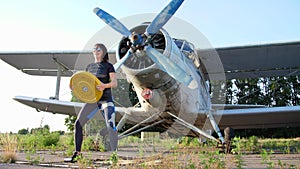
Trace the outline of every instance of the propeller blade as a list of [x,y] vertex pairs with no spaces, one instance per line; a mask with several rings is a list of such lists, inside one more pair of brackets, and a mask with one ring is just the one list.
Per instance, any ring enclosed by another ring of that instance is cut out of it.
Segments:
[[128,51],[124,57],[123,57],[117,62],[113,65],[116,72],[119,68],[120,68],[123,63],[131,56],[131,53],[129,49]]
[[106,23],[115,30],[125,36],[128,37],[131,35],[131,32],[118,20],[103,10],[99,8],[95,8],[94,11],[95,14]]
[[160,68],[171,76],[178,81],[184,84],[190,88],[194,89],[198,86],[196,81],[180,67],[170,59],[165,56],[153,48],[151,47],[146,47],[146,49],[145,49],[147,54]]
[[109,127],[108,131],[109,135],[109,139],[111,150],[112,151],[116,151],[118,146],[118,132],[114,130],[110,127]]
[[118,140],[118,132],[114,130],[110,127],[105,127],[100,130],[100,135],[104,138],[108,136],[109,137],[110,151],[115,151],[117,150]]
[[156,33],[159,29],[161,29],[174,14],[180,6],[184,0],[172,0],[155,18],[147,28],[145,34],[147,35]]

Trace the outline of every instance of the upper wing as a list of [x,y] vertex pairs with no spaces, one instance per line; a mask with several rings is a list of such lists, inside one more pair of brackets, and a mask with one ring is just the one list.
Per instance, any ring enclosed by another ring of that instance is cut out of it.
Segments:
[[[80,51],[58,52],[53,51],[49,52],[16,52],[0,53],[0,59],[25,73],[32,75],[49,76],[57,76],[58,69],[62,69],[61,76],[71,76],[74,70],[84,70],[86,66],[90,63],[94,61],[93,57],[92,52],[88,51]],[[109,53],[109,58],[112,63],[117,62],[113,53]]]
[[203,64],[206,65],[206,74],[215,74],[211,77],[220,77],[216,75],[225,73],[226,79],[245,78],[270,77],[287,76],[291,76],[300,75],[300,59],[299,55],[300,51],[300,42],[287,42],[289,43],[266,44],[261,45],[243,46],[237,47],[215,48],[219,56],[224,68],[224,72],[218,72],[219,70],[215,69],[214,66],[210,66],[212,61],[211,54],[208,50],[202,50],[198,51],[198,55]]
[[300,106],[288,106],[287,107],[283,107],[261,108],[254,108],[240,109],[222,110],[218,110],[218,114],[222,114],[219,124],[220,128],[231,127],[235,129],[256,128],[264,128],[287,127],[291,127],[300,126]]
[[[286,43],[269,44],[235,47],[217,48],[216,51],[217,51],[224,68],[224,72],[218,72],[222,69],[215,69],[215,66],[208,66],[212,64],[211,53],[206,50],[199,50],[198,53],[201,61],[205,66],[205,74],[216,74],[210,77],[221,77],[216,75],[225,73],[226,79],[243,78],[272,77],[273,76],[283,76],[300,75],[300,57],[297,56],[300,52],[300,42],[288,42]],[[73,52],[51,52],[20,52],[0,53],[0,58],[9,64],[26,73],[33,75],[56,76],[58,67],[56,63],[61,64],[64,69],[62,73],[63,76],[72,76],[72,70],[83,70],[87,64],[93,61],[93,58],[90,51],[85,51],[81,52],[77,51]],[[109,59],[112,64],[116,62],[115,52],[109,52]]]

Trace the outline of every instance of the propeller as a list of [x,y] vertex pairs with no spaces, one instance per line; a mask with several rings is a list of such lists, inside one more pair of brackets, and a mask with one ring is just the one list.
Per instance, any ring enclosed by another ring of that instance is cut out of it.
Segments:
[[121,58],[118,62],[113,65],[116,72],[121,66],[122,64],[123,66],[123,64],[131,55],[131,54],[130,50],[128,50],[125,56]]
[[[159,31],[175,13],[178,9],[184,0],[173,0],[160,12],[146,29],[145,35],[148,36],[149,34],[153,34]],[[127,37],[130,37],[132,33],[119,21],[114,17],[98,7],[94,9],[94,13],[101,19],[111,27],[118,32]]]
[[[123,35],[129,39],[130,39],[130,49],[125,56],[114,65],[114,67],[116,70],[120,68],[123,63],[137,50],[141,50],[141,49],[145,50],[149,57],[163,70],[169,74],[174,78],[179,81],[191,88],[197,87],[197,82],[181,68],[177,65],[170,59],[166,57],[162,54],[153,48],[147,45],[151,43],[151,36],[148,35],[154,34],[160,30],[168,21],[174,14],[178,9],[184,0],[172,0],[154,19],[148,26],[144,34],[142,35],[130,32],[122,23],[112,16],[103,10],[99,8],[95,8],[94,11],[98,17],[106,23],[115,30]],[[146,42],[145,40],[145,36],[147,37]]]
[[95,14],[106,23],[112,28],[123,35],[127,37],[129,37],[131,34],[131,32],[119,21],[114,17],[109,14],[103,10],[99,8],[95,8],[94,11]]
[[148,46],[144,48],[147,54],[163,71],[167,72],[170,76],[184,84],[190,88],[195,89],[197,86],[197,82],[188,74],[180,67],[170,59],[166,57],[158,51],[151,47]]
[[145,35],[148,36],[149,34],[153,34],[159,31],[167,22],[174,14],[180,6],[184,0],[173,0],[160,12],[146,29]]

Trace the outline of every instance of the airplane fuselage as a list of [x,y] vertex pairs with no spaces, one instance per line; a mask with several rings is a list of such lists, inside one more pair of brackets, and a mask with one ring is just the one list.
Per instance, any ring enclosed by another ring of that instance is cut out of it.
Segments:
[[[189,74],[197,83],[197,87],[191,88],[177,81],[153,62],[142,49],[135,52],[124,64],[121,68],[126,75],[128,82],[132,83],[137,94],[141,107],[150,115],[159,112],[169,112],[193,124],[195,121],[199,113],[203,114],[207,111],[211,109],[211,105],[209,92],[207,84],[202,73],[194,64],[192,60],[187,55],[196,55],[196,53],[188,44],[190,43],[182,40],[180,45],[175,43],[175,40],[171,38],[165,30],[161,29],[159,33],[155,34],[152,46],[162,53],[166,57],[167,57]],[[121,59],[128,49],[125,52],[124,48],[126,39],[123,39],[120,43],[119,49],[117,52],[117,59]],[[132,29],[131,32],[140,33],[144,32],[147,25],[142,25]],[[142,119],[136,119],[137,122]],[[187,50],[184,53],[183,50]]]

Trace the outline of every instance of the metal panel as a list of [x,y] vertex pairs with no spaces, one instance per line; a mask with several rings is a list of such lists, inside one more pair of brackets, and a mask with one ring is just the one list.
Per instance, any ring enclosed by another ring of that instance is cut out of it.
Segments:
[[[91,51],[79,52],[78,50],[73,52],[18,52],[0,53],[0,59],[11,65],[19,70],[23,71],[23,72],[31,75],[52,76],[56,76],[57,74],[58,66],[56,62],[59,62],[65,69],[62,70],[62,76],[70,76],[73,74],[72,71],[77,70],[84,70],[87,65],[88,64],[94,61],[94,59]],[[109,54],[109,60],[113,65],[116,61],[115,54],[111,52]]]
[[[216,79],[223,77],[221,73],[225,73],[227,79],[242,78],[270,77],[275,76],[287,76],[300,75],[300,42],[291,42],[287,43],[267,44],[260,45],[246,46],[235,47],[219,48],[216,49],[224,68],[224,72],[222,68],[214,64],[218,62],[218,58],[213,58],[211,57],[217,53],[215,51],[203,50],[198,51],[198,54],[202,63],[206,66],[206,75],[208,71],[211,76]],[[70,52],[56,52],[24,52],[4,53],[0,53],[0,58],[9,64],[26,73],[33,75],[39,75],[56,76],[57,66],[53,59],[53,58],[67,67],[69,71],[63,73],[63,76],[70,76],[71,74],[70,70],[83,70],[87,64],[93,62],[92,52],[88,51],[82,52],[78,51]],[[116,63],[115,52],[109,52],[109,59],[112,64]]]
[[[300,68],[298,69],[294,68],[296,69],[278,70],[269,70],[265,71],[261,70],[248,71],[233,72],[229,72],[225,73],[226,77],[226,79],[236,79],[251,78],[268,77],[272,77],[289,76],[295,76],[300,75]],[[210,76],[213,77],[218,77],[217,74],[210,74],[215,76]]]
[[79,111],[83,105],[83,103],[70,102],[66,101],[55,100],[39,98],[35,98],[23,96],[17,96],[13,99],[19,102],[31,107],[36,108],[37,111],[43,111],[61,114],[68,115],[76,116],[76,115]]
[[300,66],[300,42],[296,43],[292,43],[274,44],[265,45],[249,46],[242,47],[224,48],[217,49],[218,52],[224,66],[225,71],[248,70],[268,70],[273,69],[292,68]]
[[[299,75],[300,65],[300,42],[291,42],[287,43],[267,44],[261,45],[245,46],[237,47],[217,48],[216,50],[218,53],[224,68],[224,70],[227,79],[242,78],[268,77],[277,76],[284,76]],[[201,60],[205,65],[209,65],[210,57],[211,57],[206,50],[199,50],[198,53]],[[206,67],[207,71],[208,72],[215,75],[220,74],[219,70],[214,70]]]
[[[35,70],[44,69],[57,69],[57,65],[53,59],[57,59],[57,61],[63,63],[64,65],[72,70],[74,69],[74,66],[76,62],[79,52],[69,52],[71,53],[63,52],[40,52],[36,53],[32,52],[22,52],[18,53],[2,53],[0,57],[3,60],[9,64],[20,70],[25,69],[37,69]],[[89,53],[81,53],[84,55],[92,55]]]
[[220,128],[224,128],[229,126],[235,129],[258,128],[264,128],[287,127],[293,127],[300,126],[300,106],[292,106],[290,107],[283,107],[261,108],[257,108],[229,110],[223,110],[223,112],[222,117],[219,123]]
[[[40,69],[38,70],[22,70],[22,72],[23,72],[30,75],[45,76],[57,76],[57,71],[58,73],[57,69],[53,70],[55,69],[48,70]],[[64,77],[68,77],[73,75],[73,72],[71,71],[63,71],[61,75]]]

